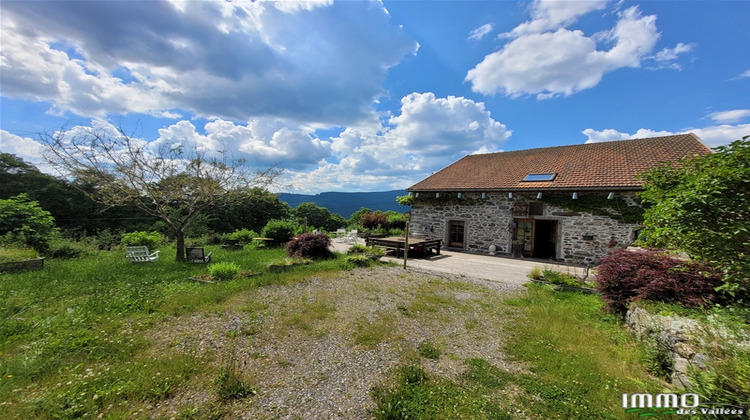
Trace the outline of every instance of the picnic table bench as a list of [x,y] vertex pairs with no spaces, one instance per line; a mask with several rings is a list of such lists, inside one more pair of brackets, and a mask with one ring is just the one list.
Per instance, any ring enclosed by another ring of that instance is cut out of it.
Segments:
[[[434,249],[439,256],[442,240],[438,239],[427,239],[423,238],[409,237],[408,251],[414,251],[421,254],[422,259],[426,257],[428,252],[432,253]],[[369,246],[380,246],[386,248],[386,250],[391,250],[395,251],[397,257],[401,255],[401,252],[405,250],[405,246],[406,238],[402,237],[375,238],[371,237],[366,239],[366,244]]]

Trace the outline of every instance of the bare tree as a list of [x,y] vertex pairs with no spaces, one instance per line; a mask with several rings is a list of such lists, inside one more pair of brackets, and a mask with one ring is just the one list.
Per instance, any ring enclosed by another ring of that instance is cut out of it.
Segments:
[[224,152],[210,154],[195,147],[189,150],[178,144],[154,145],[126,134],[121,130],[110,127],[77,127],[69,131],[64,130],[41,134],[40,139],[48,148],[44,159],[62,174],[82,183],[95,186],[94,191],[83,191],[91,198],[109,207],[130,204],[163,221],[173,231],[177,244],[176,260],[185,261],[185,232],[199,214],[214,201],[229,194],[238,189],[257,186],[266,188],[280,174],[276,168],[252,172],[241,159],[229,159]]

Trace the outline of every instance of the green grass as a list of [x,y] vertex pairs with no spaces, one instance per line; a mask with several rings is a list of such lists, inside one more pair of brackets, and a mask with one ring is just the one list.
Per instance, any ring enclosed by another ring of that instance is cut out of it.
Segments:
[[[180,418],[229,416],[238,399],[251,398],[255,389],[232,359],[222,359],[210,351],[154,352],[146,335],[169,317],[234,310],[268,318],[269,302],[248,300],[245,293],[267,285],[291,285],[314,277],[323,278],[350,266],[343,257],[290,267],[281,274],[267,271],[267,262],[283,259],[283,249],[228,251],[209,246],[213,261],[234,263],[243,271],[263,273],[252,277],[239,276],[219,283],[206,283],[188,279],[209,273],[209,266],[173,262],[174,249],[163,248],[159,260],[149,264],[131,264],[119,250],[68,260],[50,259],[41,271],[0,274],[0,410],[5,418],[71,418],[103,415],[108,418],[138,417],[139,410],[160,404],[186,388],[206,390],[211,401],[181,408]],[[392,373],[392,382],[372,389],[377,418],[472,418],[518,418],[520,409],[527,418],[625,418],[619,403],[621,392],[660,392],[664,385],[644,372],[642,351],[612,317],[600,311],[602,303],[597,296],[555,291],[535,286],[502,304],[497,296],[461,282],[434,280],[409,289],[414,297],[389,310],[351,318],[347,332],[353,345],[369,350],[382,343],[400,342],[399,319],[431,323],[462,316],[467,330],[477,330],[481,320],[497,316],[497,320],[509,318],[503,343],[506,356],[525,369],[520,373],[511,373],[483,358],[458,359],[450,352],[449,337],[438,337],[404,351],[403,366]],[[280,330],[300,329],[320,338],[339,315],[334,301],[336,290],[321,290],[285,303],[287,310],[275,313]],[[446,361],[462,364],[462,373],[450,379],[430,372],[421,366]],[[252,340],[255,326],[251,321],[226,335],[233,340]]]
[[506,302],[519,308],[522,316],[511,327],[512,338],[507,342],[505,350],[509,356],[527,365],[531,375],[518,375],[516,382],[529,395],[535,395],[541,398],[524,398],[524,404],[541,418],[585,418],[593,415],[599,418],[621,418],[625,416],[620,403],[621,393],[660,392],[666,385],[649,376],[642,364],[644,356],[642,346],[635,344],[616,318],[602,310],[602,302],[598,296],[571,292],[553,291],[543,287],[531,285],[525,295]]
[[28,248],[0,247],[0,263],[13,262],[21,261],[35,258],[39,255],[35,250]]
[[131,413],[137,407],[167,398],[176,388],[189,381],[206,381],[209,386],[215,386],[209,378],[217,376],[204,371],[212,365],[194,355],[162,357],[149,354],[149,344],[144,337],[145,332],[168,316],[223,309],[237,293],[269,284],[288,284],[322,273],[341,270],[342,257],[291,269],[282,275],[267,272],[266,265],[270,260],[284,258],[282,249],[249,249],[242,251],[228,251],[209,246],[206,251],[213,251],[212,261],[234,263],[244,271],[263,272],[257,276],[236,278],[215,284],[193,281],[190,277],[207,274],[210,266],[174,262],[174,248],[162,248],[160,258],[152,263],[134,264],[129,262],[122,251],[100,252],[95,255],[69,260],[49,259],[41,271],[0,274],[0,399],[5,418],[77,417],[82,413],[105,413],[118,417],[118,413]]
[[531,418],[556,419],[589,418],[606,419],[629,418],[620,405],[621,393],[662,392],[665,384],[649,376],[642,364],[643,351],[622,328],[617,319],[601,311],[602,302],[597,296],[557,291],[532,285],[526,292],[505,302],[517,310],[516,317],[509,323],[504,351],[514,361],[524,367],[525,372],[513,374],[479,357],[463,361],[465,372],[454,380],[429,374],[416,363],[397,369],[393,385],[375,387],[371,393],[378,407],[374,414],[379,419],[448,419],[457,418],[490,419]]

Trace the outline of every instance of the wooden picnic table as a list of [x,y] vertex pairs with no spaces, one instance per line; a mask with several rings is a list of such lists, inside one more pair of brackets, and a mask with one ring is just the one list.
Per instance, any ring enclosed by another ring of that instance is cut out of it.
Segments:
[[[422,259],[427,256],[427,251],[435,250],[437,255],[440,255],[440,249],[442,240],[438,239],[430,239],[411,237],[410,235],[408,243],[408,247],[410,251],[421,252]],[[389,250],[395,250],[397,258],[405,248],[406,237],[387,237],[385,238],[366,238],[366,244],[369,246],[381,246]]]

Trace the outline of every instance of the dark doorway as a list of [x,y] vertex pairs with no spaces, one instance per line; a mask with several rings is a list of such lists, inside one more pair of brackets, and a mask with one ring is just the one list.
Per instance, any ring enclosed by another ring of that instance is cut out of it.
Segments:
[[449,237],[448,246],[456,248],[464,248],[464,236],[465,230],[463,221],[449,221]]
[[552,259],[556,258],[557,221],[551,220],[535,220],[534,239],[534,246],[532,254],[533,258],[548,259]]

